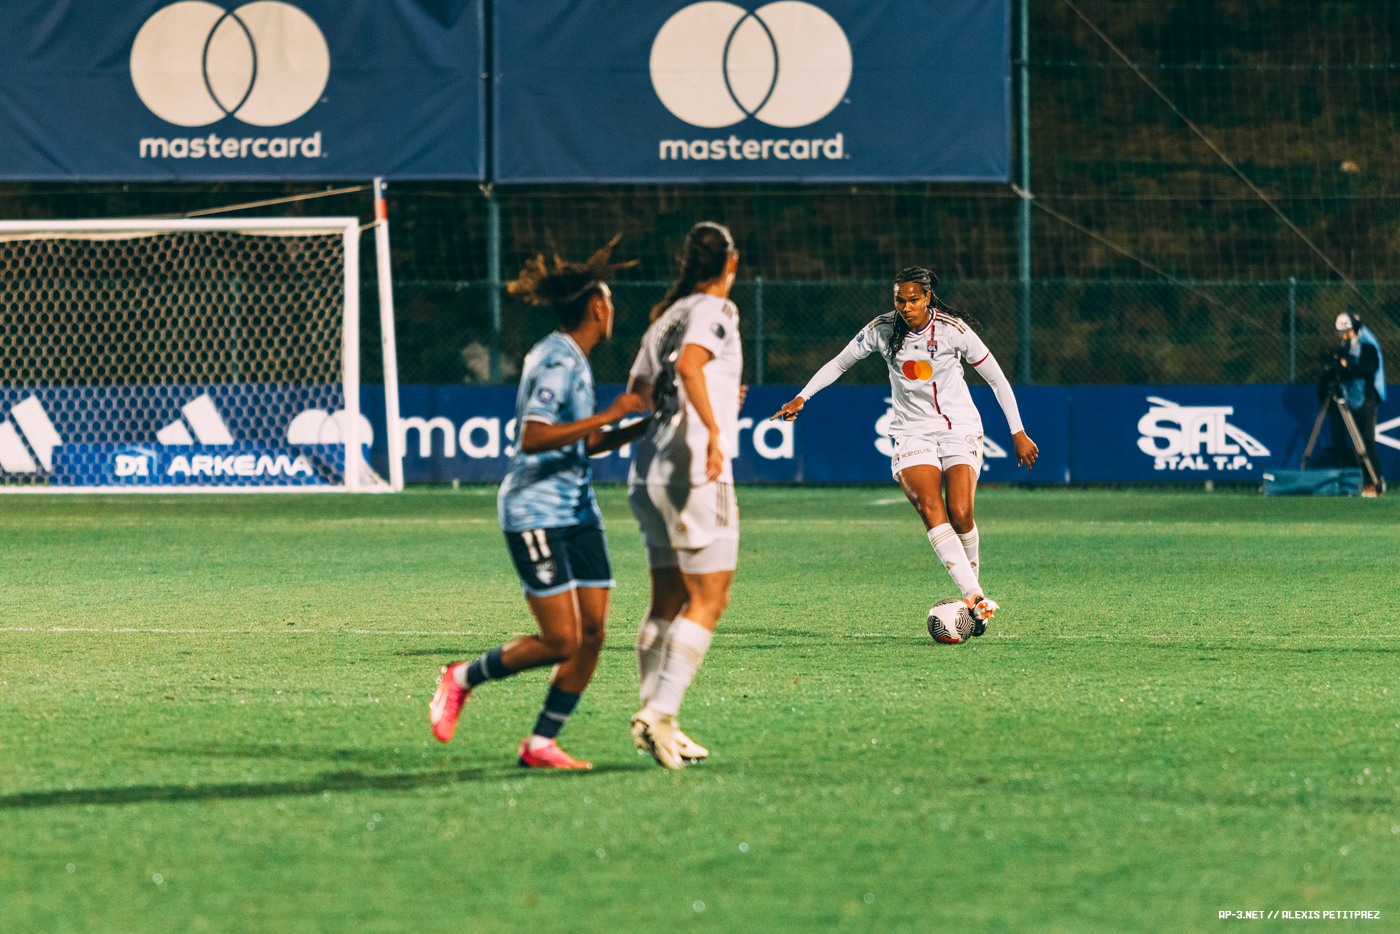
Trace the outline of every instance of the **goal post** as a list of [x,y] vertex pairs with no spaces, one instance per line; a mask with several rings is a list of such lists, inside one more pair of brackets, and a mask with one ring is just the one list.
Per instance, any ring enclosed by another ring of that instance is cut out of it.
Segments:
[[[388,491],[395,487],[377,476],[365,458],[374,430],[362,412],[360,393],[360,223],[355,217],[0,221],[0,492],[201,492]],[[386,343],[385,383],[395,378],[392,335]],[[390,410],[385,424],[392,439],[398,412]]]

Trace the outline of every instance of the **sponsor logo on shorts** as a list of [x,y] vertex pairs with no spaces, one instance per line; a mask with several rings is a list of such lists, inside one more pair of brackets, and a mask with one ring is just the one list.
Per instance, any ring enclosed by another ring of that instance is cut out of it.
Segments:
[[725,339],[726,331],[723,325],[719,323],[716,323],[711,326],[711,330],[718,339]]
[[546,403],[550,402],[555,398],[553,391],[546,387],[539,390],[536,395],[537,399]]
[[679,534],[684,534],[688,532],[688,526],[682,521],[678,521],[675,526],[675,531]]
[[551,584],[555,577],[556,573],[556,566],[554,561],[550,560],[535,563],[535,575],[540,582],[546,585]]

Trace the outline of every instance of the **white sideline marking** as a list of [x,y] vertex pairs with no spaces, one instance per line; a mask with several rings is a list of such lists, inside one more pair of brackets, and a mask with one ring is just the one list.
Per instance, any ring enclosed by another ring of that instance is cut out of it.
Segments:
[[1163,639],[1210,641],[1269,641],[1299,639],[1305,641],[1319,639],[1343,641],[1373,639],[1391,639],[1400,638],[1400,634],[1368,634],[1348,635],[1326,634],[1291,635],[1204,635],[1198,636],[1174,634],[1142,634],[1131,637],[1121,637],[1115,634],[1059,634],[1052,637],[1063,639],[1114,639],[1118,638]]
[[[0,627],[0,632],[54,633],[153,634],[240,634],[266,636],[320,635],[439,636],[476,636],[485,634],[474,631],[444,630],[292,629],[192,629],[147,628],[15,627]],[[742,633],[714,633],[714,637],[740,638],[750,634]],[[513,633],[512,636],[521,636],[533,633]]]
[[439,630],[291,629],[280,630],[276,629],[180,629],[158,628],[95,628],[61,627],[42,628],[34,627],[0,627],[0,632],[73,633],[133,633],[156,634],[231,634],[268,635],[347,635],[351,634],[436,636],[445,635],[481,635],[473,631]]
[[[240,634],[265,636],[272,635],[366,635],[389,636],[476,636],[485,634],[474,631],[450,630],[318,629],[199,629],[145,628],[15,627],[0,627],[0,632],[54,633],[157,634]],[[1379,639],[1400,639],[1400,634],[1316,635],[1238,635],[1188,636],[1164,634],[1142,634],[1134,636],[1120,636],[1113,634],[1019,634],[998,632],[996,638],[1019,638],[1027,636],[1060,639],[1120,639],[1126,642],[1135,639],[1225,641],[1329,640],[1338,641],[1355,641]],[[851,638],[898,638],[904,634],[897,633],[856,633],[836,634]],[[739,632],[717,632],[712,635],[717,638],[743,638],[754,634]],[[517,636],[531,634],[522,632],[513,634]]]

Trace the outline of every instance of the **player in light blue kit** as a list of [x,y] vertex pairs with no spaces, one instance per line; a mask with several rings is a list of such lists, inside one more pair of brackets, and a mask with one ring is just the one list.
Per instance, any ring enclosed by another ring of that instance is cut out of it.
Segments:
[[516,405],[519,444],[498,494],[499,519],[527,601],[540,627],[540,635],[517,638],[469,663],[460,662],[444,667],[429,712],[434,735],[443,743],[451,739],[464,701],[479,684],[545,665],[556,665],[545,702],[532,734],[520,743],[519,762],[522,766],[549,768],[590,768],[560,750],[555,739],[576,706],[595,669],[604,637],[610,587],[614,587],[601,514],[591,489],[589,456],[639,439],[648,422],[609,431],[602,428],[647,407],[636,394],[623,393],[604,412],[595,415],[594,383],[588,355],[598,342],[611,336],[614,310],[606,280],[619,266],[607,262],[616,239],[584,264],[566,263],[556,257],[552,269],[542,255],[529,262],[509,290],[535,306],[552,305],[561,327],[533,347],[525,359]]

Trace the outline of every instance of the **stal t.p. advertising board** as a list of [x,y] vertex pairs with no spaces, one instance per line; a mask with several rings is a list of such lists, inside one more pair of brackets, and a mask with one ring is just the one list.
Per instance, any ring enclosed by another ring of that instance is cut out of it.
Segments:
[[494,5],[494,177],[501,182],[615,181],[837,181],[882,180],[1007,181],[1010,165],[1009,1],[1005,0],[794,0],[739,5],[721,0],[638,3],[618,0],[499,0]]
[[479,0],[259,0],[235,5],[198,0],[26,2],[5,3],[6,23],[0,34],[0,179],[195,180],[365,178],[480,178],[484,169],[482,8]]

